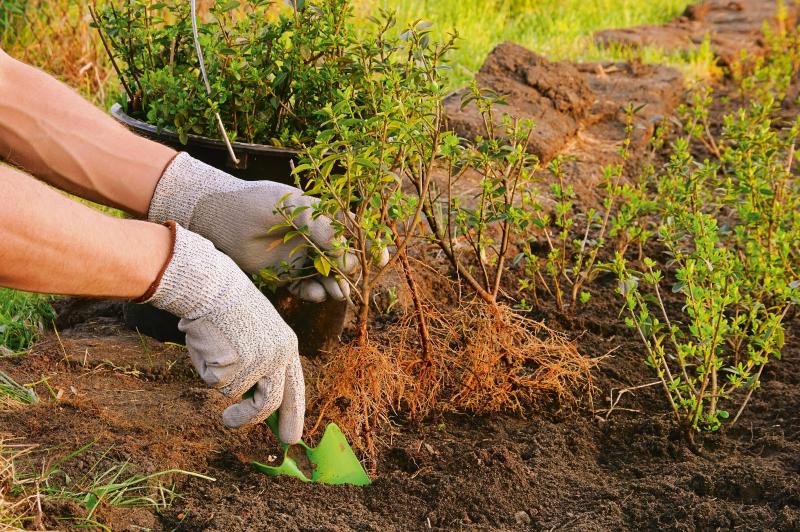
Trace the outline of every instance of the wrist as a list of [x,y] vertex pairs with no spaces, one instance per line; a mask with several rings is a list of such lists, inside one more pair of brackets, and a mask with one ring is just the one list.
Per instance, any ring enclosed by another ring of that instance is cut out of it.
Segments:
[[204,195],[214,192],[222,192],[234,189],[240,185],[239,180],[228,174],[196,159],[185,152],[180,152],[167,165],[156,186],[150,204],[147,215],[149,221],[157,223],[164,223],[168,220],[173,220],[183,227],[193,231],[192,220],[196,205]]
[[174,230],[174,241],[172,253],[159,277],[155,280],[150,289],[139,301],[167,311],[179,317],[194,320],[205,316],[222,303],[237,299],[240,292],[250,289],[257,291],[245,274],[240,270],[230,258],[218,251],[210,241],[174,223],[168,223]]
[[[163,224],[163,228],[167,230],[169,234],[168,241],[168,249],[166,256],[157,272],[155,278],[150,277],[151,281],[147,290],[139,297],[132,301],[136,303],[142,303],[146,302],[152,298],[161,282],[163,276],[173,257],[175,247],[176,233],[177,228],[174,221],[170,221]],[[150,271],[154,270],[151,266]]]

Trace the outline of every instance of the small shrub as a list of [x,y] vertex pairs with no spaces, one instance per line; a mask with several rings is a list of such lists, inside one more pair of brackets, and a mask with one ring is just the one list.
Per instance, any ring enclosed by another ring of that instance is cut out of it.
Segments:
[[[185,143],[189,134],[217,137],[218,133],[215,112],[219,113],[232,140],[245,142],[297,147],[313,141],[320,124],[318,110],[336,101],[338,92],[359,87],[358,58],[353,46],[356,42],[352,19],[352,6],[350,0],[321,0],[314,2],[298,2],[293,10],[269,0],[213,2],[207,20],[198,24],[199,38],[212,91],[210,98],[198,73],[199,66],[192,36],[189,2],[169,0],[135,0],[118,7],[111,3],[95,15],[95,23],[114,63],[124,88],[129,113],[154,125],[176,131]],[[350,92],[358,100],[362,93]]]
[[[421,198],[426,197],[432,182],[437,151],[442,139],[443,112],[441,103],[444,87],[441,77],[443,56],[452,48],[453,39],[439,44],[431,41],[427,24],[419,23],[396,36],[390,33],[396,22],[388,12],[381,19],[375,19],[375,32],[370,36],[348,43],[346,55],[348,65],[340,74],[349,79],[349,85],[336,91],[332,99],[318,111],[319,132],[314,145],[305,150],[300,164],[294,171],[307,181],[307,193],[320,199],[313,209],[313,217],[325,215],[333,220],[336,232],[359,263],[358,277],[351,280],[360,309],[359,318],[359,341],[366,342],[368,317],[372,292],[379,279],[398,260],[404,260],[407,246],[418,235],[423,204]],[[314,266],[319,273],[347,278],[339,263],[344,251],[341,247],[332,254],[315,248]],[[296,232],[306,237],[306,230],[294,221],[306,207],[290,210],[279,207],[285,218],[285,225],[293,225]],[[391,245],[396,252],[388,265],[376,267],[375,261]],[[307,246],[315,246],[307,237]]]
[[[642,215],[645,207],[640,188],[632,187],[625,183],[625,169],[630,157],[630,148],[634,126],[633,117],[641,109],[629,104],[624,110],[626,119],[625,136],[619,149],[620,163],[604,166],[602,186],[603,195],[601,209],[589,208],[584,212],[579,212],[575,203],[576,196],[573,186],[565,180],[562,157],[555,157],[547,167],[554,180],[544,198],[553,201],[552,211],[543,207],[542,200],[535,192],[526,196],[526,207],[533,214],[531,236],[517,259],[523,265],[524,275],[519,282],[519,289],[532,295],[535,304],[539,304],[538,289],[544,290],[555,302],[559,309],[572,308],[589,301],[591,294],[587,287],[597,276],[601,269],[601,253],[607,245],[609,236],[627,237],[640,243],[649,235],[641,226],[637,232],[632,226],[629,232],[621,232],[622,224],[629,224]],[[543,257],[536,250],[540,240],[544,240],[546,252]],[[620,210],[620,199],[629,199],[629,203]]]
[[[691,111],[685,130],[688,134],[675,140],[671,157],[658,181],[657,199],[660,222],[657,239],[670,260],[668,271],[658,268],[656,261],[646,257],[638,270],[629,265],[619,252],[612,267],[619,277],[619,290],[625,300],[626,323],[636,330],[646,347],[646,361],[660,379],[675,416],[691,435],[692,430],[717,430],[728,417],[736,421],[759,386],[765,365],[780,356],[784,341],[783,322],[790,308],[800,302],[800,277],[797,270],[798,258],[800,188],[792,169],[799,125],[784,130],[773,124],[774,104],[769,96],[725,117],[722,135],[718,141],[701,141],[707,150],[720,156],[716,161],[697,162],[691,155],[691,141],[712,135],[706,125],[698,129],[707,112]],[[668,290],[682,297],[682,313],[677,313],[664,297]],[[707,93],[694,106],[707,107],[711,103]]]
[[[444,136],[438,150],[441,155],[437,163],[446,171],[446,181],[429,196],[419,195],[430,230],[430,238],[442,251],[458,277],[463,279],[474,292],[493,308],[497,306],[503,279],[516,245],[531,221],[532,215],[523,205],[523,199],[529,195],[539,160],[527,152],[533,126],[532,121],[518,121],[507,115],[497,117],[493,106],[499,99],[473,85],[471,92],[465,96],[462,106],[476,105],[483,119],[485,135],[469,140],[460,139],[450,132]],[[477,177],[479,191],[475,198],[466,198],[454,191],[454,186],[464,176]]]

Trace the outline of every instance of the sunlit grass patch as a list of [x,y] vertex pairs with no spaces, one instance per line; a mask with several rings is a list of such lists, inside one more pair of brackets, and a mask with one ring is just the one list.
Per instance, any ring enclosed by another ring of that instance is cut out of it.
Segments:
[[628,50],[598,47],[591,36],[594,32],[603,29],[626,27],[642,24],[660,24],[674,19],[692,2],[685,0],[661,0],[649,2],[634,0],[444,0],[437,1],[401,0],[361,0],[358,4],[360,14],[367,15],[379,8],[396,10],[401,28],[404,23],[420,19],[434,23],[434,32],[439,35],[457,31],[461,38],[456,51],[452,54],[453,70],[451,83],[454,87],[464,85],[480,67],[490,51],[500,42],[512,41],[554,60],[594,61],[638,58],[646,63],[663,62],[696,71],[698,66],[709,64],[705,60],[698,62],[695,54],[667,53],[657,50]]
[[[180,495],[176,490],[176,482],[181,478],[191,477],[211,481],[215,479],[198,473],[176,469],[164,470],[148,474],[135,473],[136,466],[128,462],[114,462],[109,460],[110,449],[91,459],[92,466],[78,474],[67,472],[67,466],[81,455],[84,461],[90,458],[86,455],[95,444],[91,442],[54,461],[46,459],[37,466],[39,452],[36,446],[22,444],[7,435],[0,435],[0,530],[26,528],[44,529],[45,520],[63,523],[59,528],[89,528],[95,530],[111,530],[97,514],[105,508],[144,508],[157,513],[169,508]],[[67,502],[71,515],[47,515],[51,509],[60,507],[51,503]]]
[[48,328],[55,316],[54,311],[50,303],[51,296],[22,292],[4,288],[0,288],[0,354],[4,351],[16,352],[28,348],[32,342],[38,338],[47,326]]

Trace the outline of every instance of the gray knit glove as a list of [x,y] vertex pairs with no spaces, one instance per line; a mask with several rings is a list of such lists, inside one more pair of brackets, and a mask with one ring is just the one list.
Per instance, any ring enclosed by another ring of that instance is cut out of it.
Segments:
[[[288,209],[313,204],[316,200],[305,195],[297,188],[269,181],[246,182],[197,160],[186,153],[179,153],[166,169],[157,186],[149,208],[148,219],[158,223],[173,219],[184,227],[209,239],[248,273],[255,273],[265,268],[279,270],[282,264],[290,264],[290,273],[309,264],[305,247],[291,253],[302,241],[301,235],[284,242],[284,236],[291,228],[269,231],[275,225],[284,222],[284,217],[275,210],[281,199],[288,195],[282,205]],[[345,279],[317,276],[290,284],[290,291],[305,300],[316,302],[325,300],[326,294],[338,300],[345,300],[349,295],[349,285]],[[310,239],[321,249],[329,251],[336,247],[336,238],[330,220],[324,217],[312,218],[312,209],[307,209],[294,220],[298,226],[308,226]],[[358,262],[353,254],[340,252],[337,266],[342,273],[351,274],[358,268]],[[389,258],[385,249],[377,261],[383,263]]]
[[229,428],[261,422],[280,407],[280,438],[287,443],[295,443],[302,435],[305,406],[303,373],[298,352],[298,341],[294,332],[281,318],[271,304],[229,257],[215,249],[211,242],[170,222],[175,238],[173,253],[162,274],[141,300],[181,317],[179,328],[186,333],[186,342],[194,367],[208,385],[217,388],[226,396],[239,398],[253,386],[257,385],[253,396],[229,407],[223,412],[223,421]]

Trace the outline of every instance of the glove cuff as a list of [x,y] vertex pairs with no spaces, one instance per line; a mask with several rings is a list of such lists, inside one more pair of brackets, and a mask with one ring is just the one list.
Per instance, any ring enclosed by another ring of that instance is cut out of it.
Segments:
[[168,257],[158,274],[156,278],[145,293],[140,297],[131,301],[134,303],[145,303],[152,298],[161,282],[163,276],[173,257],[175,248],[177,226],[175,222],[170,220],[165,222],[164,225],[170,230],[171,240],[171,245]]
[[239,181],[228,174],[196,159],[185,152],[180,152],[165,169],[155,189],[148,211],[148,220],[157,223],[164,223],[169,220],[173,220],[183,227],[191,229],[191,224],[194,211],[199,199],[209,192],[222,192],[232,190],[240,185]]
[[172,254],[159,277],[139,302],[150,304],[182,318],[197,319],[206,315],[216,306],[223,302],[239,298],[229,298],[230,292],[250,285],[250,281],[229,257],[216,250],[212,243],[204,238],[172,222],[171,226],[174,230],[174,242]]

